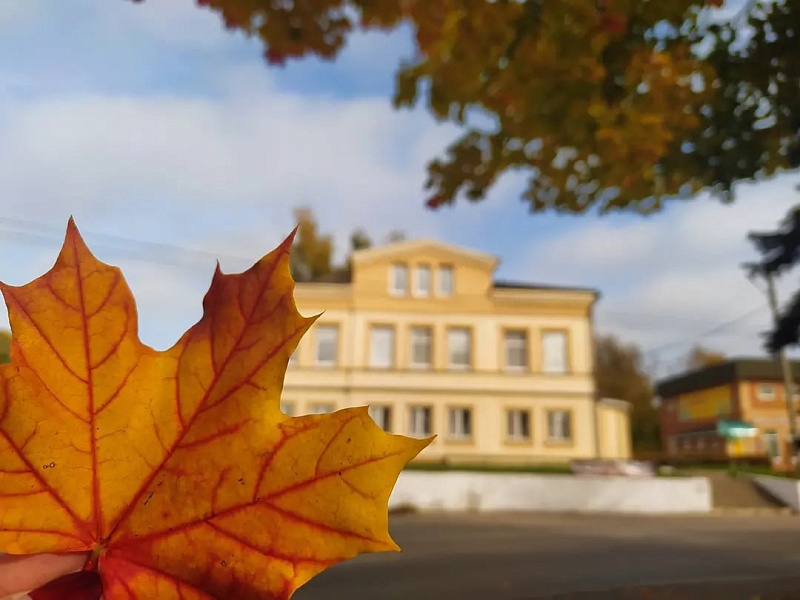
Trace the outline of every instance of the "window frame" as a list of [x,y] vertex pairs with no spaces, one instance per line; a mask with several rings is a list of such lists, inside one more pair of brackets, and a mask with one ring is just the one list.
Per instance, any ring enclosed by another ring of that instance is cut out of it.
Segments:
[[[450,371],[463,372],[473,370],[474,335],[472,327],[466,326],[449,326],[446,331],[447,347],[446,346],[447,356],[447,369]],[[466,340],[468,344],[466,352],[467,356],[467,360],[466,364],[454,363],[452,359],[453,358],[452,343],[451,345],[452,335],[458,332],[467,332]]]
[[[777,398],[777,393],[776,389],[775,384],[771,383],[758,383],[756,387],[756,395],[759,401],[768,402],[774,402]],[[769,393],[764,393],[764,388],[769,388]]]
[[[436,295],[440,297],[451,297],[455,295],[455,269],[453,265],[449,264],[440,264],[437,270],[436,285]],[[442,276],[445,272],[449,274],[449,289],[445,289],[443,284],[446,279]]]
[[[315,366],[320,367],[334,367],[338,365],[339,351],[340,325],[333,323],[321,323],[316,327],[315,334]],[[320,361],[320,354],[321,344],[320,335],[320,331],[332,331],[334,332],[332,344],[333,346],[333,359],[330,361]]]
[[[474,410],[472,406],[449,406],[447,412],[447,437],[448,441],[463,442],[471,442],[474,438]],[[466,416],[466,419],[462,421],[456,418],[456,414]],[[455,431],[459,429],[463,429],[466,431]],[[455,427],[453,425],[461,425]]]
[[[530,338],[529,331],[524,328],[505,328],[503,331],[503,365],[505,370],[511,372],[525,372],[529,371],[530,359]],[[510,350],[509,346],[510,336],[516,334],[522,334],[522,364],[517,365],[510,363],[509,358]]]
[[[569,339],[569,331],[565,329],[544,329],[541,334],[541,369],[544,374],[553,375],[562,375],[569,374],[571,370],[569,355],[570,350]],[[563,340],[563,369],[550,369],[548,365],[548,353],[546,340],[552,336],[560,336]]]
[[[546,428],[546,439],[548,443],[563,445],[572,445],[575,438],[573,410],[566,408],[551,408],[546,410],[545,424]],[[555,436],[551,426],[551,417],[557,414],[561,414],[566,415],[566,421],[568,432],[567,437],[559,437]]]
[[[433,277],[431,265],[423,263],[417,265],[414,270],[413,293],[414,297],[429,297],[432,293],[432,283]],[[421,277],[423,273],[427,273],[427,284],[424,290],[420,284],[421,282]]]
[[[383,323],[374,323],[369,326],[369,333],[368,338],[369,342],[368,353],[368,367],[371,369],[388,370],[396,368],[396,339],[397,341],[396,328],[394,325]],[[389,350],[391,355],[388,358],[388,364],[384,365],[380,364],[375,364],[373,360],[374,356],[374,334],[378,331],[387,331],[391,333]]]
[[[415,437],[424,437],[432,435],[434,429],[433,420],[433,405],[421,405],[420,404],[408,406],[408,431],[410,436]],[[427,415],[427,430],[422,432],[417,431],[415,427],[417,421],[415,418],[416,411],[426,411]]]
[[[524,408],[506,408],[506,433],[505,438],[507,442],[514,443],[531,443],[533,439],[532,430],[532,410]],[[519,422],[526,424],[520,427],[523,431],[519,434],[513,431],[512,423],[516,420],[512,419],[516,415],[521,415],[527,418]],[[527,428],[527,432],[524,431]]]
[[[429,325],[412,325],[409,329],[409,365],[412,369],[421,370],[429,370],[433,368],[434,352],[434,346],[433,342],[434,332],[434,328]],[[421,331],[427,331],[427,347],[428,361],[424,363],[415,362],[415,342],[418,341],[415,334]]]
[[[409,269],[406,263],[397,262],[390,265],[389,272],[388,291],[391,296],[400,297],[406,296],[408,294],[409,282]],[[402,288],[397,286],[397,274],[401,272],[404,273],[403,284]]]

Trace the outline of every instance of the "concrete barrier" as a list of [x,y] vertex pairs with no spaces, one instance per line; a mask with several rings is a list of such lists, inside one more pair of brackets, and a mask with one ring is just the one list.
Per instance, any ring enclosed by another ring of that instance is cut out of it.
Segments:
[[709,481],[703,477],[680,478],[636,478],[557,475],[402,471],[389,502],[389,507],[394,510],[413,509],[421,511],[525,511],[641,513],[663,514],[668,513],[709,513],[712,509],[712,496]]
[[800,511],[800,481],[794,479],[763,475],[753,476],[753,482],[763,490],[795,511]]

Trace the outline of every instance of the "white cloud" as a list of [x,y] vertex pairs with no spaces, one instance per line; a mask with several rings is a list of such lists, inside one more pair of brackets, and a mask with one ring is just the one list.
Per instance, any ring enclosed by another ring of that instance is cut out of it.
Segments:
[[[612,332],[651,351],[649,359],[676,362],[696,343],[709,345],[731,354],[762,354],[762,340],[759,334],[769,328],[770,317],[765,293],[746,278],[741,265],[759,258],[746,236],[750,231],[775,229],[790,207],[800,202],[797,190],[798,176],[784,175],[756,185],[746,184],[738,186],[736,202],[724,205],[703,195],[691,201],[673,203],[663,213],[644,218],[588,218],[565,233],[532,244],[529,250],[531,270],[544,280],[594,285],[604,292],[598,308],[598,330]],[[779,296],[786,301],[797,286],[797,275],[788,275],[779,284]],[[558,257],[547,264],[541,260],[541,256]]]
[[41,9],[41,5],[29,0],[4,0],[0,5],[0,30],[6,27],[17,26],[28,22],[36,16]]
[[[670,362],[699,341],[732,353],[760,352],[759,332],[768,326],[768,310],[736,320],[766,300],[745,278],[739,264],[756,256],[744,236],[752,229],[771,229],[800,196],[793,188],[796,175],[740,189],[738,202],[728,207],[706,198],[671,204],[664,213],[647,218],[615,217],[538,221],[517,199],[525,177],[515,173],[502,178],[487,201],[431,213],[422,207],[425,165],[455,138],[455,128],[435,124],[424,110],[395,112],[383,87],[408,47],[405,34],[356,36],[330,71],[300,63],[297,71],[269,70],[261,60],[259,42],[226,32],[219,17],[190,0],[149,0],[145,2],[75,0],[42,10],[31,0],[0,1],[0,27],[36,24],[24,39],[50,39],[59,52],[20,48],[23,64],[0,60],[4,83],[0,111],[0,178],[2,253],[0,279],[23,284],[51,266],[68,215],[72,213],[98,256],[122,267],[140,304],[140,324],[145,342],[164,348],[197,318],[217,255],[226,270],[240,270],[274,247],[293,228],[292,208],[306,203],[312,207],[324,231],[333,233],[342,258],[351,230],[364,226],[378,241],[391,229],[452,240],[492,251],[503,247],[503,260],[526,279],[598,287],[603,291],[597,326],[651,349],[673,344],[647,357]],[[332,81],[311,93],[287,92],[282,74],[326,74]],[[350,82],[366,82],[376,95],[355,97]],[[790,275],[780,285],[781,298],[787,299],[798,278]],[[29,228],[7,221],[8,217],[37,222]],[[715,324],[730,323],[708,334]],[[66,32],[56,39],[50,30]]]
[[385,98],[345,100],[305,97],[272,90],[252,91],[234,87],[231,94],[219,100],[165,96],[123,96],[84,94],[9,105],[4,115],[7,125],[0,134],[0,152],[9,159],[0,164],[0,184],[6,215],[43,214],[76,213],[94,222],[101,214],[119,210],[134,212],[154,196],[170,198],[170,210],[187,225],[210,218],[221,228],[239,212],[250,212],[253,226],[268,223],[274,232],[291,230],[291,208],[301,203],[312,203],[322,220],[341,236],[358,224],[380,231],[398,227],[419,231],[431,225],[419,201],[425,161],[406,161],[404,168],[398,168],[394,159],[399,154],[423,156],[415,151],[417,145],[432,146],[432,138],[445,138],[421,113],[394,114]]

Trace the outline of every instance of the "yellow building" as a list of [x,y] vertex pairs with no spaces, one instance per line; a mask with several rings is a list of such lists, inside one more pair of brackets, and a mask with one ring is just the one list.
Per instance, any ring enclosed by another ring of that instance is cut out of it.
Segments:
[[431,241],[405,241],[354,253],[351,280],[297,284],[295,295],[299,311],[306,316],[323,313],[300,343],[289,364],[281,403],[286,414],[322,413],[350,406],[368,405],[374,420],[388,431],[422,438],[435,433],[438,437],[417,460],[457,463],[553,463],[578,458],[626,458],[631,454],[627,405],[618,401],[595,401],[591,312],[598,295],[593,291],[495,282],[496,257]]

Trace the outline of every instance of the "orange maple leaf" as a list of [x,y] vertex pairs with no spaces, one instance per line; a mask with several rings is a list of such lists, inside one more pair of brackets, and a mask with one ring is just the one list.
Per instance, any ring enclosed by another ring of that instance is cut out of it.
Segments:
[[223,274],[218,267],[203,304],[204,315],[169,351],[156,351],[139,341],[135,302],[120,270],[94,258],[70,219],[64,245],[52,270],[21,288],[2,284],[13,333],[12,364],[0,367],[0,551],[13,554],[91,552],[85,568],[99,573],[105,599],[285,599],[317,573],[358,553],[399,550],[388,532],[388,499],[400,470],[430,442],[385,433],[371,420],[365,407],[344,409],[333,414],[289,418],[280,412],[279,399],[289,355],[316,318],[303,318],[296,309],[288,260],[293,236],[242,274]]

